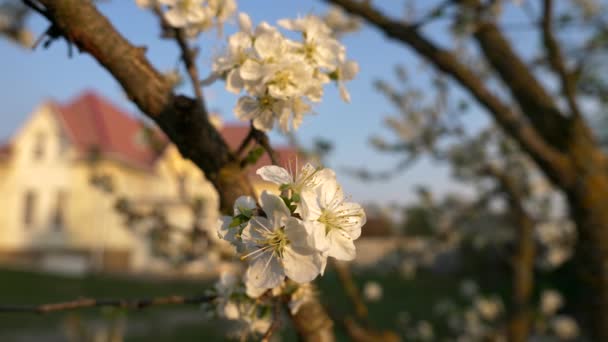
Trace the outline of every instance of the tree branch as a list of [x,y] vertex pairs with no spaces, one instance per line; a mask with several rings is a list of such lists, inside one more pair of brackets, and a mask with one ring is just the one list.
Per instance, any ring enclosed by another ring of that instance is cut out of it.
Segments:
[[542,85],[530,71],[527,66],[515,52],[507,39],[493,22],[481,21],[474,35],[486,59],[498,74],[517,102],[525,115],[547,143],[559,149],[564,149],[570,137],[570,120],[562,114],[551,96]]
[[253,193],[252,189],[222,137],[208,120],[206,109],[195,100],[174,94],[170,82],[155,69],[145,57],[145,48],[134,46],[118,33],[106,17],[101,14],[90,1],[75,0],[39,0],[45,9],[53,25],[57,26],[69,41],[73,42],[81,51],[91,54],[120,84],[129,98],[137,105],[140,110],[157,123],[176,146],[183,156],[193,161],[205,174],[218,190],[221,201],[221,208],[226,211],[231,210],[234,200],[240,195]]
[[181,51],[181,57],[190,79],[191,84],[197,100],[201,106],[205,106],[204,98],[200,84],[200,79],[197,67],[194,58],[195,60],[197,54],[195,49],[191,48],[188,43],[186,38],[184,29],[172,27],[166,20],[161,9],[160,4],[156,3],[152,7],[152,11],[156,14],[159,19],[161,25],[161,29],[165,32],[169,31],[175,39]]
[[541,21],[541,25],[544,45],[546,50],[549,63],[560,79],[562,92],[568,103],[572,115],[579,117],[581,116],[580,110],[576,98],[576,79],[573,73],[567,70],[564,57],[553,31],[553,0],[544,0],[543,5],[543,16]]
[[568,182],[572,180],[572,174],[568,160],[564,155],[548,143],[529,122],[515,112],[497,96],[490,91],[473,71],[458,60],[455,55],[438,47],[423,36],[415,27],[390,18],[368,4],[351,0],[324,0],[342,8],[353,15],[357,15],[367,20],[367,22],[384,32],[388,37],[405,43],[440,70],[451,76],[479,102],[508,134],[514,137],[519,143],[547,173],[554,182]]
[[514,226],[517,227],[515,243],[515,249],[511,266],[513,274],[512,279],[512,310],[508,327],[509,341],[518,342],[524,342],[528,340],[532,327],[533,314],[530,305],[532,297],[534,284],[534,263],[536,252],[534,237],[534,230],[535,222],[528,214],[524,206],[524,195],[513,178],[504,172],[488,164],[483,171],[497,181],[501,190],[505,193],[508,200]]
[[[234,202],[239,196],[255,194],[245,174],[224,140],[210,122],[205,108],[198,101],[182,96],[178,96],[173,93],[171,83],[156,70],[145,57],[145,48],[134,46],[118,33],[106,17],[101,14],[90,1],[74,0],[39,0],[49,15],[50,21],[59,28],[69,41],[73,42],[80,50],[91,54],[121,85],[130,99],[137,105],[140,110],[157,123],[176,146],[184,157],[190,159],[205,173],[205,177],[211,181],[220,194],[220,209],[225,212],[231,212]],[[306,341],[334,341],[333,323],[318,300],[303,305],[294,321],[300,335]]]
[[99,299],[85,298],[64,302],[35,305],[0,305],[0,313],[24,313],[45,314],[53,312],[68,311],[96,307],[111,307],[123,309],[138,310],[152,306],[165,305],[196,305],[211,301],[216,297],[207,295],[190,297],[179,296],[158,297],[145,299]]

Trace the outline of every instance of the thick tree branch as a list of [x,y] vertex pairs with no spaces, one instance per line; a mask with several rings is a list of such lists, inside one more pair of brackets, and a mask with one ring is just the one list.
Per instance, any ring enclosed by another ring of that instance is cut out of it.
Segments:
[[479,22],[475,36],[486,59],[492,66],[509,89],[524,113],[536,129],[548,143],[560,149],[566,146],[570,132],[570,120],[562,114],[551,96],[531,72],[528,67],[515,52],[507,39],[495,24],[487,21]]
[[0,313],[25,313],[44,314],[53,312],[66,311],[97,307],[111,307],[123,309],[138,310],[152,306],[165,305],[196,305],[212,301],[216,297],[212,296],[196,296],[192,297],[176,296],[169,296],[165,297],[159,297],[144,299],[101,299],[83,298],[71,301],[36,305],[0,305]]
[[204,171],[205,175],[217,188],[221,199],[221,207],[228,211],[237,197],[243,194],[252,193],[251,188],[234,159],[226,143],[207,118],[206,108],[195,100],[173,94],[171,83],[155,69],[145,57],[145,48],[134,46],[118,33],[109,21],[89,1],[71,0],[40,0],[53,24],[60,29],[63,34],[82,51],[91,54],[121,85],[130,99],[137,105],[139,109],[158,124],[185,157],[190,159]]
[[519,115],[486,87],[478,76],[469,68],[458,60],[457,56],[438,47],[423,36],[415,27],[390,18],[366,3],[350,0],[324,0],[341,7],[352,14],[357,15],[367,20],[367,22],[381,30],[389,37],[405,43],[426,59],[432,63],[440,70],[451,76],[464,88],[495,118],[499,125],[521,145],[541,166],[552,180],[558,182],[564,182],[571,181],[572,175],[569,163],[565,156],[552,146],[548,144],[535,128],[531,126],[527,120]]

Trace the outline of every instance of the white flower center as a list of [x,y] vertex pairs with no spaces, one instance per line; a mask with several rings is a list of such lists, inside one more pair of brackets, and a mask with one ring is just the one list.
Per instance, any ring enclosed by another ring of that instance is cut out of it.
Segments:
[[361,210],[351,210],[345,209],[334,211],[330,210],[326,208],[323,208],[320,216],[317,220],[325,225],[326,229],[326,234],[328,234],[331,230],[336,229],[344,230],[345,227],[353,223],[353,221],[358,219],[362,217]]

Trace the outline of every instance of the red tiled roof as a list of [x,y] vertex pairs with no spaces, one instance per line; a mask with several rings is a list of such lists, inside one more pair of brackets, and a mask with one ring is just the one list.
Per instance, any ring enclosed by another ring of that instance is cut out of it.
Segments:
[[11,153],[12,147],[13,146],[9,143],[2,143],[4,144],[0,145],[0,160],[4,160],[9,158]]
[[57,114],[70,139],[81,152],[86,153],[95,151],[107,157],[114,158],[141,167],[151,167],[159,154],[141,137],[144,127],[143,123],[133,118],[117,107],[92,92],[85,92],[74,100],[64,105],[55,105]]
[[[67,104],[54,104],[55,111],[66,130],[69,138],[81,152],[87,153],[93,150],[98,152],[107,157],[116,159],[138,167],[151,168],[161,152],[152,148],[150,144],[146,144],[144,139],[137,136],[142,134],[143,124],[103,98],[90,91],[82,94]],[[236,150],[249,132],[249,126],[241,124],[225,124],[220,132],[232,150]],[[280,160],[280,164],[286,166],[290,163],[294,163],[298,154],[296,149],[292,147],[276,147],[275,150]],[[271,163],[268,155],[264,154],[252,170]],[[159,139],[162,144],[166,144],[167,140],[164,135],[159,134]]]

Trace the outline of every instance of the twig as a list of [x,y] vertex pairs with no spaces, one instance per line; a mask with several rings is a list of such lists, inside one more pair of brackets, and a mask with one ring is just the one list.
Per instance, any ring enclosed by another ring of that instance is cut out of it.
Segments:
[[159,4],[152,7],[153,12],[157,15],[161,23],[161,29],[165,31],[171,30],[176,41],[181,51],[181,59],[185,66],[191,82],[195,95],[197,101],[200,105],[204,105],[204,98],[200,84],[200,80],[198,70],[194,60],[197,54],[197,50],[190,47],[185,36],[183,29],[172,27],[165,19]]
[[561,84],[562,92],[566,99],[572,115],[577,117],[581,117],[580,109],[576,100],[576,82],[572,72],[567,69],[564,57],[553,31],[553,27],[552,23],[553,19],[553,0],[544,0],[543,5],[543,16],[541,22],[541,28],[543,36],[543,40],[547,53],[548,62],[551,67],[560,78]]
[[444,0],[435,7],[429,11],[421,18],[417,22],[413,23],[413,27],[419,28],[425,25],[434,19],[438,18],[442,13],[446,9],[452,5],[456,3],[451,0]]
[[252,129],[251,133],[254,139],[259,145],[263,147],[268,154],[270,158],[273,165],[278,165],[278,158],[275,151],[273,149],[270,144],[268,137],[264,132],[259,130],[252,126],[251,129]]
[[351,302],[355,310],[355,314],[357,318],[365,323],[368,317],[368,311],[367,307],[362,299],[361,294],[354,281],[351,273],[348,264],[344,262],[340,262],[336,261],[334,264],[338,277],[347,296]]
[[237,157],[240,157],[243,153],[253,138],[254,127],[252,125],[251,128],[248,134],[241,143],[238,148],[236,154]]
[[269,328],[264,335],[261,340],[263,342],[269,342],[273,334],[279,329],[280,325],[280,315],[281,311],[280,310],[281,306],[280,303],[275,303],[273,310],[273,320],[270,327]]
[[179,296],[158,297],[145,299],[101,299],[83,298],[71,301],[55,303],[51,303],[38,305],[0,305],[0,313],[28,313],[43,314],[61,311],[68,311],[86,308],[99,307],[109,307],[138,310],[152,306],[161,305],[200,304],[208,302],[216,297],[207,295],[190,297]]

